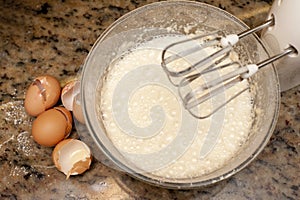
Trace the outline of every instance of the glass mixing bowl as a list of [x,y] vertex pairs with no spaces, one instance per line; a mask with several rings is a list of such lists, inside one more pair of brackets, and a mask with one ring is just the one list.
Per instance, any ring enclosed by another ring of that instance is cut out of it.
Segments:
[[[150,4],[135,10],[125,15],[112,24],[97,40],[86,59],[81,74],[81,102],[85,121],[85,125],[76,121],[76,127],[82,139],[91,146],[95,158],[104,164],[113,168],[124,171],[136,178],[161,187],[185,189],[208,185],[219,181],[229,177],[241,170],[251,162],[261,151],[267,143],[274,129],[278,113],[279,103],[279,88],[277,75],[273,66],[271,65],[260,70],[250,81],[253,92],[254,121],[247,140],[241,147],[238,153],[233,157],[222,167],[204,175],[186,178],[177,178],[159,177],[141,170],[133,163],[121,152],[116,147],[109,138],[99,108],[99,103],[101,100],[101,83],[105,75],[109,65],[118,57],[137,45],[161,35],[170,34],[188,35],[200,29],[203,31],[222,30],[226,33],[237,33],[248,28],[245,24],[235,17],[228,13],[220,9],[203,3],[184,1],[171,1]],[[268,57],[267,51],[264,46],[256,35],[252,35],[242,39],[235,48],[241,58],[241,62],[245,64],[251,62],[256,63]]]

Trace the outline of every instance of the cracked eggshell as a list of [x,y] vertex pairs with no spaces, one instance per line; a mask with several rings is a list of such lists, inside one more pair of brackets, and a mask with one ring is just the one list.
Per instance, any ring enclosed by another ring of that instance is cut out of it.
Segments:
[[81,174],[90,168],[92,157],[90,149],[85,143],[79,140],[75,139],[66,139],[57,144],[52,153],[52,158],[54,163],[58,170],[64,173],[67,177],[67,179],[72,175],[76,175]]
[[50,147],[54,146],[55,145],[62,140],[66,138],[70,134],[72,127],[72,116],[70,112],[64,108],[62,107],[56,107],[48,110],[39,115],[33,122],[32,127],[32,134],[34,141],[43,146]]
[[48,75],[44,76],[40,76],[35,79],[31,84],[26,92],[24,104],[25,110],[28,114],[32,116],[36,116],[53,106],[58,102],[60,95],[61,89],[60,85],[58,81],[55,77]]

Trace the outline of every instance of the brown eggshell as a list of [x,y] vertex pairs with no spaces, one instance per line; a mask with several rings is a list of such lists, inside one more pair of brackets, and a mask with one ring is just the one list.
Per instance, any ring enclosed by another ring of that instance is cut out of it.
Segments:
[[[58,170],[62,172],[66,175],[68,180],[70,175],[74,175],[81,174],[90,168],[92,157],[91,159],[91,154],[90,150],[87,146],[86,144],[79,140],[73,139],[65,139],[56,145],[52,153],[52,158],[54,163]],[[83,157],[78,157],[78,152],[84,152],[86,153],[80,155]]]
[[59,100],[61,89],[60,85],[57,79],[52,76],[48,75],[44,76],[41,76],[37,77],[29,87],[26,93],[24,104],[25,109],[28,114],[32,116],[36,116],[38,115],[49,108],[54,106],[57,102]]
[[65,138],[67,126],[67,122],[65,116],[59,111],[55,109],[51,109],[46,111],[41,114],[33,121],[32,128],[32,135],[34,140],[40,145],[50,147],[55,145],[59,142]]

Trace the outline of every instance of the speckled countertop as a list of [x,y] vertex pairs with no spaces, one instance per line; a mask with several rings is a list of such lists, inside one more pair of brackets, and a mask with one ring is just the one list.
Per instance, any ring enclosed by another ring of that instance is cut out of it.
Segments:
[[[33,142],[30,132],[32,118],[28,117],[24,111],[23,106],[24,92],[34,77],[43,74],[52,74],[62,82],[75,75],[83,62],[92,45],[105,28],[122,15],[135,8],[155,1],[153,0],[141,0],[121,1],[113,0],[91,1],[76,1],[64,0],[58,1],[0,0],[0,126],[0,199],[300,199],[300,87],[282,93],[282,100],[279,119],[274,133],[267,146],[254,162],[234,176],[211,187],[188,191],[163,189],[154,187],[133,179],[122,173],[106,167],[97,161],[93,162],[90,170],[82,175],[65,180],[65,176],[54,168],[50,157],[52,149],[39,146]],[[254,0],[211,0],[206,2],[227,10],[246,22],[250,26],[258,25],[264,19],[272,1]],[[74,129],[72,137],[78,137]]]

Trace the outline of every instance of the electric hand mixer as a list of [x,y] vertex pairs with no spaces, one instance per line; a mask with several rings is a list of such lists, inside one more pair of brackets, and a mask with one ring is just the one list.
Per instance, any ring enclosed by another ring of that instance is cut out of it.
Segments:
[[[246,88],[229,98],[220,105],[213,109],[209,114],[203,115],[192,112],[193,108],[203,103],[227,89],[250,77],[254,74],[261,68],[282,58],[282,66],[278,62],[277,69],[279,66],[279,75],[283,68],[291,68],[287,70],[295,76],[299,76],[300,64],[300,57],[298,53],[300,46],[299,28],[295,25],[300,21],[300,16],[298,13],[300,10],[300,1],[294,0],[285,1],[276,0],[273,5],[268,18],[263,24],[252,29],[249,29],[238,34],[225,35],[222,31],[218,31],[190,38],[173,43],[165,48],[162,53],[162,66],[172,84],[177,87],[184,106],[194,117],[201,119],[209,117],[248,89]],[[241,39],[260,30],[264,30],[262,36],[270,46],[275,55],[256,64],[250,64],[242,66],[237,62],[224,63],[223,61],[229,57],[234,45]],[[239,66],[232,71],[222,75],[217,78],[208,81],[193,88],[187,93],[182,92],[182,88],[192,83],[199,78],[205,75],[224,68],[231,68],[234,64]],[[206,51],[207,47],[215,50],[207,56],[188,66],[175,71],[172,64],[178,60],[186,57],[197,52]],[[172,53],[174,48],[181,49],[185,49],[176,54]],[[197,46],[187,46],[191,41],[197,42]],[[293,84],[299,84],[300,80],[296,78]],[[173,78],[181,80],[177,83]]]

